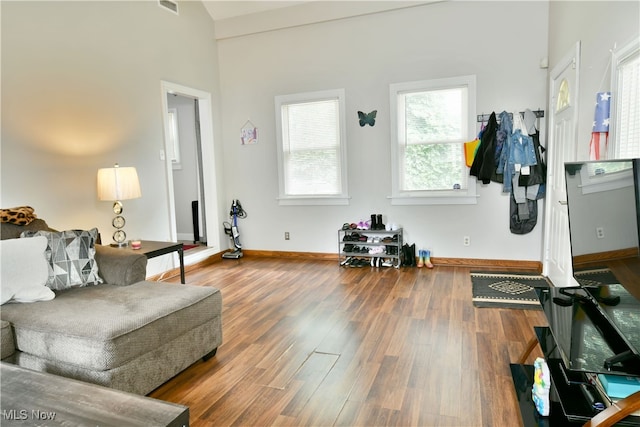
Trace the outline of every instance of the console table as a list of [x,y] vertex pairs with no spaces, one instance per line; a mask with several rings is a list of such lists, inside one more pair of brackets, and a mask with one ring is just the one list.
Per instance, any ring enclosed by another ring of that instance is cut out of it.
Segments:
[[0,366],[2,393],[0,397],[0,425],[5,426],[34,426],[38,425],[57,426],[83,425],[108,426],[158,426],[181,427],[189,425],[189,411],[188,407],[151,398],[128,393],[51,374],[30,370],[14,365],[2,362]]
[[133,249],[129,246],[122,247],[121,249],[137,253],[144,254],[148,259],[174,252],[178,253],[180,265],[180,271],[181,283],[185,284],[184,253],[184,248],[182,243],[172,242],[153,241],[147,240],[141,240],[141,245],[140,249]]

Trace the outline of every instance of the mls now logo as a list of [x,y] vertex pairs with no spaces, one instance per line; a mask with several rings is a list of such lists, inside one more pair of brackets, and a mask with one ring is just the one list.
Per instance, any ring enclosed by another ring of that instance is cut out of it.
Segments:
[[11,410],[2,410],[0,413],[3,420],[9,420],[22,421],[30,419],[35,420],[54,420],[56,413],[37,410],[33,410],[29,411],[25,409],[17,410],[16,408]]
[[27,420],[29,416],[29,412],[26,410],[4,410],[4,408],[1,412],[2,416],[2,419],[7,420]]

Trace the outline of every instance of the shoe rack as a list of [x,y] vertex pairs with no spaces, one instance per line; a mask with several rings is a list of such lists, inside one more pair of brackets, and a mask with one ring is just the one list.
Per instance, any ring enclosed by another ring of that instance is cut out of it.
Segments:
[[341,266],[350,267],[392,267],[399,268],[401,264],[401,255],[403,243],[403,228],[391,231],[383,230],[372,230],[350,229],[338,229],[338,248],[339,262]]

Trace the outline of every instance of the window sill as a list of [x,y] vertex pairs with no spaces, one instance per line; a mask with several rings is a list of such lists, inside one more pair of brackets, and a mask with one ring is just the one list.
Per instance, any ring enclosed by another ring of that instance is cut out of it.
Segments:
[[447,196],[419,197],[415,196],[411,197],[407,196],[394,196],[388,198],[391,200],[391,205],[397,206],[408,205],[466,205],[477,204],[478,195],[466,195],[454,196]]
[[350,197],[294,197],[290,198],[277,198],[279,206],[301,206],[342,205],[349,205],[350,201]]

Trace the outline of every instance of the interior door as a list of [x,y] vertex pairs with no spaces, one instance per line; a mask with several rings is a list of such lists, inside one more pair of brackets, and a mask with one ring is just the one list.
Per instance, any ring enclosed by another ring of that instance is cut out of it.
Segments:
[[573,50],[566,55],[552,70],[550,74],[550,95],[549,136],[547,144],[547,161],[548,165],[547,186],[545,209],[545,224],[543,274],[547,276],[555,286],[574,286],[578,284],[573,277],[571,257],[568,212],[567,205],[564,163],[570,161],[575,161],[577,156],[577,117],[580,53],[580,43],[578,42]]

